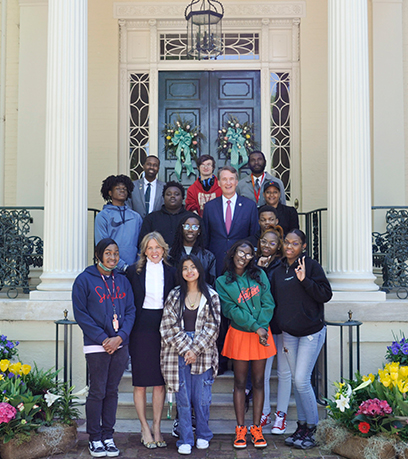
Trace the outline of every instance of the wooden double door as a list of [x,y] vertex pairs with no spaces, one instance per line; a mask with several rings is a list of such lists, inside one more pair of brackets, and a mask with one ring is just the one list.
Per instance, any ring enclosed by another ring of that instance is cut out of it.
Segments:
[[[235,117],[242,123],[247,122],[254,123],[255,141],[261,145],[260,71],[223,71],[205,72],[195,71],[177,72],[167,71],[159,73],[159,156],[161,161],[160,174],[160,179],[164,181],[177,180],[174,170],[175,160],[165,152],[163,135],[161,131],[167,123],[174,124],[179,116],[192,122],[194,126],[199,124],[201,132],[206,136],[206,141],[202,143],[200,154],[209,154],[216,159],[218,168],[225,165],[225,158],[217,153],[217,139],[219,129],[225,125],[230,115]],[[188,178],[184,172],[181,180],[184,186],[190,185],[196,178],[193,174]]]

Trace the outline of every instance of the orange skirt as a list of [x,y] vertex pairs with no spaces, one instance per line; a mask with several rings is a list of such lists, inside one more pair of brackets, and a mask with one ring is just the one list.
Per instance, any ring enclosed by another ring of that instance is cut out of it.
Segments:
[[222,352],[222,354],[228,358],[236,360],[242,360],[246,361],[266,359],[276,354],[276,349],[270,328],[268,328],[268,348],[259,343],[259,337],[257,333],[253,332],[246,332],[238,330],[230,326],[227,332]]

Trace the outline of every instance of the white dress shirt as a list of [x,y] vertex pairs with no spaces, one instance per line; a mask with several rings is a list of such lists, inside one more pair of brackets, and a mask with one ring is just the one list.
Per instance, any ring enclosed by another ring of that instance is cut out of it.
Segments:
[[144,302],[142,307],[145,309],[163,309],[164,280],[164,271],[163,262],[154,263],[147,258],[146,267],[146,274],[145,297]]
[[238,194],[237,196],[236,192],[233,197],[229,198],[226,198],[223,194],[222,197],[223,209],[223,213],[224,223],[226,219],[226,210],[228,205],[227,202],[228,200],[232,201],[230,202],[231,210],[231,221],[233,220],[234,216],[234,212],[237,199]]
[[151,213],[152,212],[154,208],[154,204],[157,187],[157,177],[154,181],[150,182],[145,178],[144,179],[144,195],[145,195],[147,188],[148,184],[150,183],[151,187],[150,188],[150,195],[149,208],[149,212],[147,213]]

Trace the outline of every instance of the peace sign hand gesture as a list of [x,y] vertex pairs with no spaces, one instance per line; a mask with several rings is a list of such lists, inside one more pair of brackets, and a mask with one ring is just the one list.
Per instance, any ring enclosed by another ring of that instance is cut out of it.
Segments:
[[299,257],[298,261],[299,265],[295,268],[295,270],[298,280],[302,282],[305,279],[306,275],[305,260],[305,256],[304,256],[300,259]]

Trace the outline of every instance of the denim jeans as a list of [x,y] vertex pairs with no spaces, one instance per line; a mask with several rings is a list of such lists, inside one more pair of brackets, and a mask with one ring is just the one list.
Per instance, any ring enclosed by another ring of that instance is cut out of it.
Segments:
[[[191,410],[194,406],[196,421],[196,435],[197,439],[203,439],[209,441],[212,439],[213,435],[208,425],[210,412],[211,396],[212,385],[214,381],[212,368],[199,375],[191,374],[191,365],[186,365],[183,357],[179,355],[179,392],[175,393],[179,420],[179,427],[180,437],[177,443],[178,447],[183,444],[188,444],[194,447],[194,438],[192,426]],[[187,332],[191,338],[194,336],[194,332]]]
[[113,428],[116,421],[116,415],[118,400],[118,387],[128,361],[128,347],[127,344],[112,354],[105,352],[85,354],[88,366],[90,386],[88,396],[86,400],[86,409],[87,431],[90,441],[95,441],[108,439],[113,437],[114,430]]
[[[283,334],[273,335],[273,337],[277,352],[276,356],[277,358],[277,373],[278,379],[277,402],[276,412],[280,411],[287,414],[291,391],[291,373],[288,361],[286,355],[283,351]],[[274,356],[270,356],[266,361],[265,374],[265,393],[263,410],[263,414],[270,414],[271,410],[270,395],[270,377]]]
[[311,383],[311,375],[326,336],[326,327],[323,327],[320,331],[314,334],[306,336],[298,337],[283,332],[283,341],[284,351],[287,357],[292,376],[292,380],[294,384],[294,392],[296,403],[298,418],[299,421],[305,421],[307,424],[314,425],[318,424],[318,414],[316,398]]

